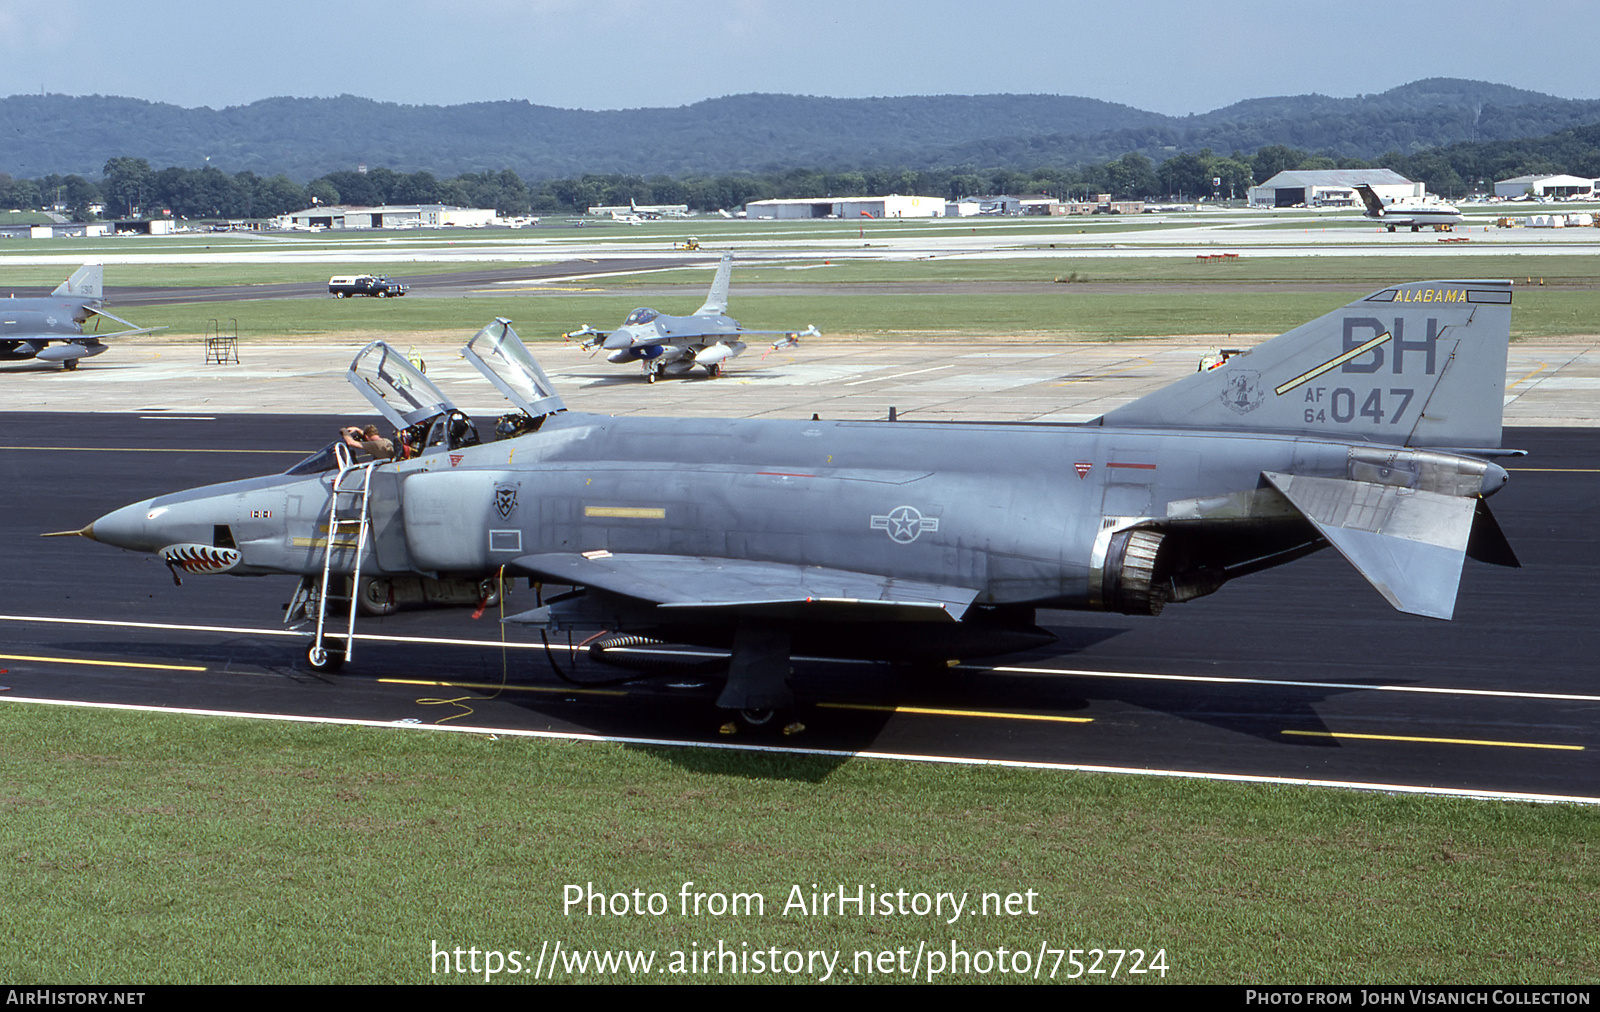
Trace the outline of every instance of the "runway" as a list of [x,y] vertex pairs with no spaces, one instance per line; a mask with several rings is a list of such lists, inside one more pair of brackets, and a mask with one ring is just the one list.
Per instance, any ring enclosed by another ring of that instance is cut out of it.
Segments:
[[[1600,686],[1593,581],[1600,555],[1593,505],[1600,499],[1600,449],[1593,429],[1508,429],[1506,444],[1530,449],[1491,506],[1524,564],[1514,571],[1468,561],[1454,623],[1396,614],[1348,565],[1330,552],[1231,584],[1215,596],[1168,609],[1159,619],[1054,611],[1040,617],[1061,641],[1035,653],[932,672],[869,664],[797,662],[795,681],[807,730],[797,738],[736,740],[815,749],[996,760],[1600,799]],[[159,560],[73,538],[40,539],[43,531],[75,528],[118,506],[162,492],[284,469],[345,418],[295,415],[203,416],[4,414],[0,534],[8,544],[0,632],[0,683],[8,696],[690,741],[724,742],[711,706],[718,683],[689,668],[644,677],[593,663],[558,644],[552,659],[526,630],[457,608],[360,621],[364,633],[393,639],[359,640],[351,663],[337,676],[314,675],[303,664],[303,642],[278,624],[293,578],[187,577],[179,588]],[[518,587],[507,607],[531,607],[531,593]]]

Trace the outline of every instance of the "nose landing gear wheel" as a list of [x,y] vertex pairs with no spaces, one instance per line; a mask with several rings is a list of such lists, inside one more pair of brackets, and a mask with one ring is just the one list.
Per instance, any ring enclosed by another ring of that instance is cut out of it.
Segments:
[[345,652],[341,649],[334,649],[332,638],[324,637],[321,643],[312,643],[307,650],[307,662],[313,671],[321,673],[336,671],[341,668],[345,660]]

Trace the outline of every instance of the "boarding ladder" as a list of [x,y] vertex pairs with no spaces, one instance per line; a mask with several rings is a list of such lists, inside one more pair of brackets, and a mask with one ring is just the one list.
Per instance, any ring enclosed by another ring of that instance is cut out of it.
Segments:
[[[308,658],[314,668],[332,667],[351,656],[354,643],[354,626],[358,608],[361,565],[370,529],[369,497],[371,473],[376,462],[357,464],[344,444],[335,444],[338,468],[331,485],[320,589],[317,598],[317,623]],[[330,600],[347,602],[348,621],[340,658],[333,658],[324,638]],[[349,547],[348,535],[354,533],[355,556],[348,585],[349,593],[332,594],[334,574],[332,560],[335,550]]]

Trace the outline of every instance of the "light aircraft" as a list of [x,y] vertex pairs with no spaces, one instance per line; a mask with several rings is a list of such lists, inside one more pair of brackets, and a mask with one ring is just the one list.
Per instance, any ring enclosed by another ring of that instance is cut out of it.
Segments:
[[1507,482],[1499,443],[1513,289],[1508,281],[1434,281],[1391,286],[1081,425],[617,417],[569,411],[505,319],[483,328],[462,351],[520,410],[501,417],[500,440],[478,444],[428,379],[381,342],[367,346],[351,365],[351,381],[390,417],[427,433],[421,456],[397,462],[355,464],[335,444],[281,474],[167,494],[119,508],[74,533],[118,548],[159,554],[176,572],[301,576],[297,604],[320,617],[307,657],[319,669],[339,665],[358,640],[323,625],[333,575],[359,573],[378,579],[487,579],[499,572],[570,588],[507,620],[592,638],[590,655],[638,642],[717,646],[732,652],[719,705],[760,719],[793,700],[786,680],[792,654],[928,662],[1006,653],[1052,641],[1034,618],[1039,607],[1150,615],[1332,545],[1398,611],[1440,619],[1452,618],[1466,556],[1501,565],[1519,565],[1485,500]]
[[1367,183],[1356,186],[1367,208],[1363,215],[1386,226],[1388,231],[1393,232],[1399,227],[1409,227],[1414,233],[1424,227],[1448,230],[1463,220],[1463,215],[1456,206],[1440,201],[1425,201],[1409,198],[1386,204]]
[[[107,350],[102,340],[149,333],[166,328],[140,328],[103,310],[103,267],[99,264],[87,264],[77,270],[46,298],[0,299],[0,360],[36,359],[41,361],[60,362],[65,370],[76,370],[80,359],[95,356]],[[83,325],[92,317],[104,317],[130,329],[106,334],[84,334]]]
[[772,350],[797,346],[800,337],[820,335],[814,325],[797,332],[746,330],[726,313],[732,264],[732,254],[723,254],[705,303],[688,317],[667,316],[649,308],[635,308],[618,328],[609,332],[595,330],[587,325],[563,335],[567,339],[580,339],[583,350],[602,348],[608,352],[607,361],[614,363],[641,362],[647,382],[653,383],[662,376],[682,376],[698,365],[714,378],[722,374],[726,362],[740,355],[748,346],[740,338],[746,335],[781,335],[772,344]]

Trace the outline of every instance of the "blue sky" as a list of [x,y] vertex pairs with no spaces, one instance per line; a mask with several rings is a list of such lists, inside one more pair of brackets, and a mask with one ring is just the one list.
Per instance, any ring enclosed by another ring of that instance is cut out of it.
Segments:
[[444,104],[503,99],[586,109],[681,105],[716,96],[758,91],[849,97],[922,94],[1045,93],[1088,96],[1172,115],[1202,112],[1246,98],[1314,92],[1338,96],[1377,92],[1425,77],[1460,77],[1506,84],[1570,98],[1600,98],[1600,76],[1591,69],[1600,45],[1600,6],[1587,0],[1546,0],[1508,18],[1505,0],[1345,0],[1339,3],[1144,0],[1132,5],[996,0],[986,3],[921,0],[379,0],[365,3],[140,0],[0,0],[0,93],[116,94],[189,106],[223,107],[279,95],[328,96],[346,93],[405,104]]

